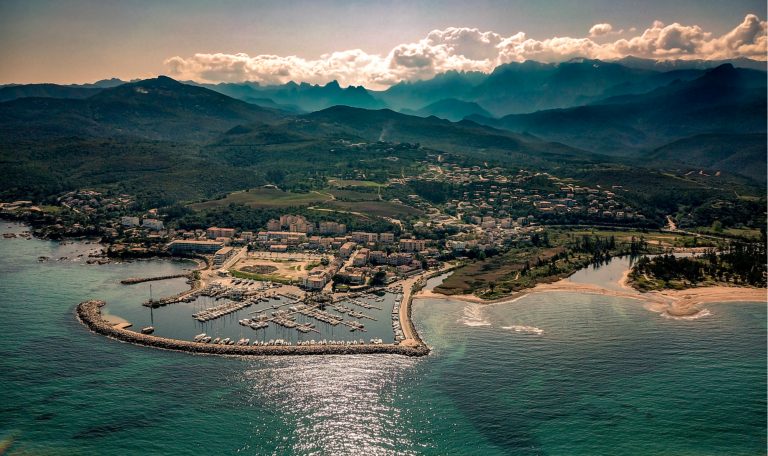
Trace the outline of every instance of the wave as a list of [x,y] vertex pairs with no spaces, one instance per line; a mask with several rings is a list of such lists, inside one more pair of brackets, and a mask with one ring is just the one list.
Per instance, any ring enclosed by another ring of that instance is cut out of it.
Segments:
[[467,326],[489,326],[492,324],[484,318],[482,307],[480,304],[469,304],[464,307],[463,312],[462,318],[459,319],[458,322]]
[[677,320],[694,320],[706,317],[713,315],[707,308],[700,310],[694,314],[681,316],[672,315],[665,311],[660,314],[666,318]]
[[544,330],[540,328],[532,326],[520,325],[513,325],[509,326],[503,326],[502,329],[509,330],[513,330],[516,332],[527,333],[525,334],[542,335],[544,332]]

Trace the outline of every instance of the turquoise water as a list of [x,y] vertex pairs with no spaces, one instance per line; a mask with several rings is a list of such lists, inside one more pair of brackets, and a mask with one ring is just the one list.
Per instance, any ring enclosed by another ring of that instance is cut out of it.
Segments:
[[[0,393],[0,436],[14,439],[7,454],[145,455],[150,454],[233,454],[626,455],[745,455],[766,454],[766,311],[764,303],[708,305],[712,315],[693,321],[668,320],[643,308],[637,301],[563,293],[532,295],[512,303],[486,306],[439,300],[419,300],[413,311],[417,328],[434,350],[430,357],[415,359],[396,356],[302,357],[240,359],[190,355],[129,345],[90,334],[74,318],[73,307],[85,298],[103,298],[126,309],[146,299],[147,290],[118,285],[123,277],[169,273],[189,266],[183,263],[147,262],[93,266],[71,261],[37,262],[37,256],[59,253],[57,245],[37,240],[0,239],[0,370],[4,377]],[[184,281],[153,283],[153,294],[181,287]],[[70,250],[92,246],[68,245]]]

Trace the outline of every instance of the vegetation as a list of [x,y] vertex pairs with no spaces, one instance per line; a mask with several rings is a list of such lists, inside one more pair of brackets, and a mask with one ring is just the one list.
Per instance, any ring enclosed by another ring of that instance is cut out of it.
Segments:
[[735,242],[723,248],[711,249],[701,256],[693,257],[676,257],[672,255],[663,255],[652,258],[642,257],[632,269],[629,278],[634,287],[644,291],[669,288],[680,289],[709,285],[731,285],[765,287],[767,273],[765,243],[747,243]]
[[254,208],[282,208],[308,205],[326,201],[331,199],[329,195],[318,192],[298,193],[288,192],[272,188],[257,188],[247,190],[234,192],[221,199],[192,204],[188,207],[195,210],[200,210],[228,206],[231,204],[242,205]]
[[244,279],[248,279],[260,281],[269,281],[277,283],[285,284],[289,285],[293,283],[292,280],[278,275],[274,275],[253,273],[244,272],[233,269],[228,270],[232,276],[236,278]]
[[459,268],[439,286],[435,288],[436,292],[447,294],[475,294],[486,299],[493,299],[505,296],[523,289],[534,287],[537,283],[552,282],[568,276],[577,270],[592,264],[601,264],[616,256],[635,255],[656,250],[642,237],[619,240],[614,236],[604,236],[577,234],[567,231],[552,230],[534,234],[530,240],[517,243],[504,253],[486,258],[480,258]]

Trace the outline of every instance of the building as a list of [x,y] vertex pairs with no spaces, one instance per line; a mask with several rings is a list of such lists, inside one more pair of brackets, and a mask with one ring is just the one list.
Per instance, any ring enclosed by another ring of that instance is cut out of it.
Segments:
[[348,268],[343,271],[338,273],[339,276],[350,284],[355,285],[360,285],[365,283],[366,279],[366,271],[362,269],[356,268]]
[[350,235],[350,239],[356,242],[361,243],[377,242],[378,238],[378,233],[356,232],[351,232]]
[[144,219],[141,226],[150,230],[158,231],[164,229],[164,225],[162,221],[155,219],[148,218]]
[[288,248],[288,245],[284,244],[274,244],[270,246],[270,251],[275,252],[286,252]]
[[267,222],[267,230],[270,231],[280,231],[281,229],[280,221],[275,219],[272,219]]
[[369,254],[369,260],[371,263],[378,264],[385,264],[386,262],[387,256],[386,252],[376,250],[378,251],[371,251]]
[[140,222],[139,217],[123,216],[121,219],[121,225],[127,227],[135,227],[140,225]]
[[320,271],[315,273],[311,273],[304,279],[303,284],[306,289],[313,290],[320,290],[324,288],[328,281],[328,276],[324,271]]
[[398,266],[408,264],[413,261],[413,255],[406,253],[393,253],[386,258],[386,263],[393,266]]
[[364,248],[356,252],[353,258],[352,265],[358,267],[364,266],[367,264],[369,257],[369,253],[370,253],[369,249]]
[[307,237],[305,233],[292,232],[286,231],[267,231],[267,232],[258,232],[258,240],[263,242],[266,241],[276,241],[280,243],[284,243],[290,245],[298,245],[306,241]]
[[206,230],[206,235],[209,239],[224,238],[230,238],[234,237],[236,229],[232,228],[227,228],[211,227]]
[[346,242],[340,247],[339,251],[342,258],[349,258],[349,257],[354,250],[356,245],[354,242]]
[[393,243],[394,241],[394,233],[386,232],[382,233],[379,233],[379,241],[383,243]]
[[400,250],[404,252],[410,252],[419,251],[423,250],[426,246],[426,240],[410,239],[401,239],[399,243]]
[[223,247],[217,251],[214,255],[213,261],[214,267],[219,267],[227,261],[233,256],[235,255],[236,251],[233,247]]
[[346,224],[341,224],[334,222],[329,221],[319,222],[319,230],[318,230],[320,234],[346,234]]
[[403,265],[397,266],[397,270],[400,275],[408,276],[417,273],[421,271],[421,264],[415,260],[411,262]]
[[196,240],[176,240],[168,244],[170,251],[174,254],[182,255],[199,253],[200,254],[210,254],[215,253],[223,248],[223,243],[215,241],[205,240],[200,241]]

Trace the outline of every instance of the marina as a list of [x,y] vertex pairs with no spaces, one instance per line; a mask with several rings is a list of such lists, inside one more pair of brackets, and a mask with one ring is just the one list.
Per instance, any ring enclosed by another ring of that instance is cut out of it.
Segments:
[[[161,299],[144,301],[144,307],[109,309],[141,328],[152,326],[152,334],[161,337],[195,341],[196,335],[205,334],[201,339],[209,337],[208,343],[220,345],[228,338],[227,344],[237,344],[248,338],[250,343],[284,346],[305,346],[314,339],[318,343],[337,345],[349,343],[359,344],[371,344],[371,340],[384,344],[397,344],[405,338],[397,317],[403,295],[401,287],[396,285],[385,288],[345,294],[329,294],[307,293],[295,287],[246,279],[227,278],[214,281],[196,289],[171,292],[171,299],[161,297],[167,292],[163,289],[153,292]],[[155,282],[157,288],[167,280]]]
[[381,338],[359,339],[320,339],[294,341],[283,338],[271,338],[267,340],[258,340],[251,343],[251,339],[246,337],[234,338],[217,336],[213,338],[206,333],[199,333],[189,341],[150,335],[119,328],[103,318],[101,310],[106,304],[104,301],[93,300],[81,302],[76,309],[77,318],[91,330],[102,335],[134,344],[193,353],[225,355],[306,355],[329,354],[364,354],[385,353],[409,356],[424,356],[430,352],[425,345],[409,346],[385,343]]

